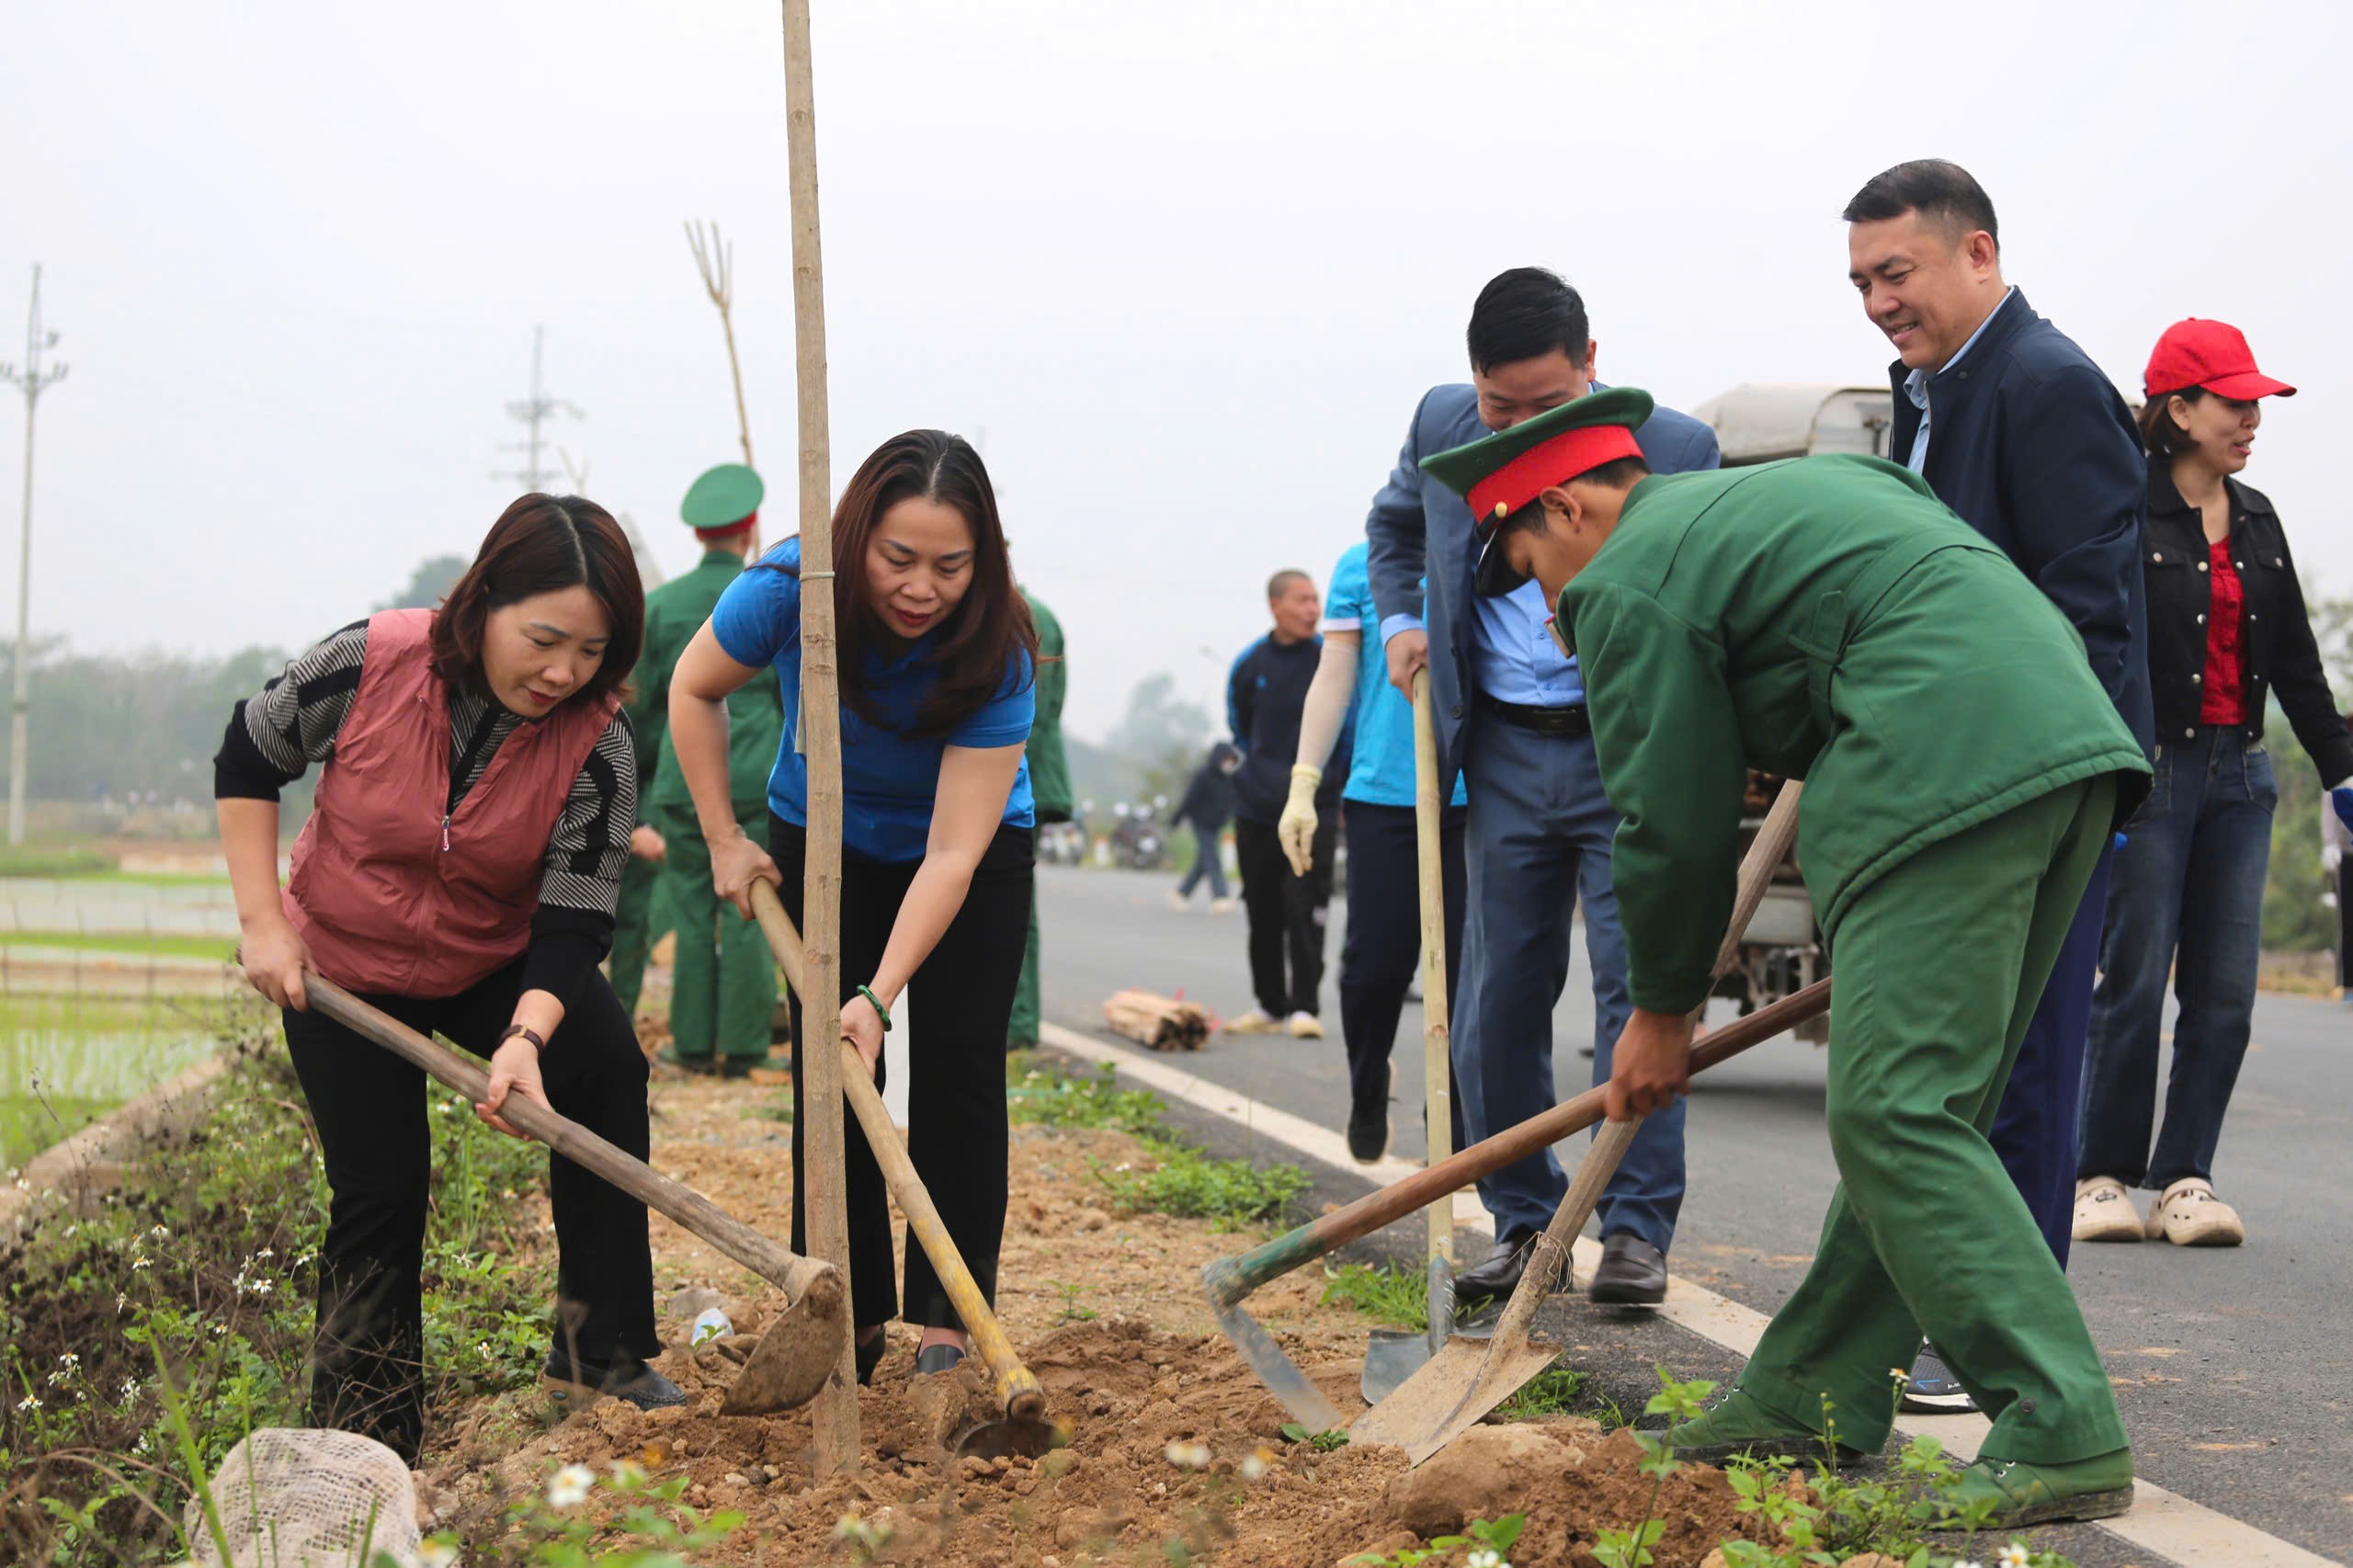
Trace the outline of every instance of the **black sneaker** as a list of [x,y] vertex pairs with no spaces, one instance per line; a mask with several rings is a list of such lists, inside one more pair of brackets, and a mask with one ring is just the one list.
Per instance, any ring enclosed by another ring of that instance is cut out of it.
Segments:
[[642,1359],[629,1356],[604,1366],[574,1361],[562,1350],[551,1351],[540,1372],[541,1384],[560,1411],[585,1409],[605,1396],[621,1399],[644,1411],[686,1404],[688,1397],[681,1389]]
[[1346,1138],[1350,1155],[1360,1165],[1373,1165],[1389,1153],[1391,1134],[1385,1098],[1354,1101],[1347,1126]]
[[1908,1381],[1904,1386],[1901,1404],[1904,1412],[1915,1414],[1957,1415],[1977,1412],[1977,1405],[1934,1346],[1924,1339]]

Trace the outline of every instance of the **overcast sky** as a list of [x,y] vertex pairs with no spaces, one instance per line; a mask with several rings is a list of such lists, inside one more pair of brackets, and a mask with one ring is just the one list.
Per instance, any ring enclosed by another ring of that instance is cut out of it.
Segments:
[[[1227,660],[1264,625],[1262,581],[1279,566],[1329,575],[1430,383],[1464,379],[1461,332],[1482,281],[1525,262],[1560,268],[1587,297],[1605,376],[1687,408],[1745,381],[1879,381],[1890,354],[1847,286],[1841,205],[1871,173],[1915,155],[1962,161],[1996,202],[2007,275],[2132,394],[2155,335],[2188,313],[2234,321],[2300,398],[2273,403],[2248,477],[2279,503],[2312,590],[2353,593],[2353,540],[2325,454],[2353,422],[2353,321],[2346,311],[2346,6],[1424,4],[943,4],[813,0],[835,483],[891,433],[937,424],[983,442],[1023,578],[1059,612],[1070,642],[1069,728],[1099,736],[1140,677],[1163,668],[1211,705]],[[699,469],[737,455],[723,347],[679,228],[687,216],[717,218],[736,244],[736,325],[772,531],[790,519],[794,377],[779,6],[760,2],[199,6],[0,4],[0,358],[20,358],[23,293],[35,261],[71,377],[40,403],[33,625],[89,651],[304,643],[385,598],[426,554],[471,551],[517,486],[505,404],[526,393],[533,325],[546,326],[548,385],[586,412],[554,427],[598,501],[631,515],[673,572],[695,559],[676,503]],[[0,578],[14,606],[22,401],[0,399]]]

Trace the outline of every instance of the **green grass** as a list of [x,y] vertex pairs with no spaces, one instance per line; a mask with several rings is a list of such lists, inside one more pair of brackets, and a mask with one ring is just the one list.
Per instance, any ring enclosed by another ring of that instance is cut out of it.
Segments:
[[1125,1133],[1142,1141],[1148,1162],[1109,1166],[1090,1160],[1095,1175],[1122,1212],[1152,1211],[1208,1220],[1220,1231],[1280,1220],[1290,1202],[1310,1186],[1305,1173],[1294,1165],[1259,1166],[1245,1159],[1216,1159],[1171,1134],[1165,1125],[1165,1103],[1149,1091],[1122,1090],[1108,1063],[1082,1075],[1052,1059],[1023,1051],[1007,1056],[1008,1109],[1013,1121],[1068,1130],[1099,1129]]
[[1418,1331],[1427,1327],[1427,1284],[1426,1268],[1406,1268],[1390,1262],[1378,1265],[1351,1264],[1324,1267],[1327,1282],[1322,1302],[1347,1304],[1380,1324]]
[[20,847],[0,849],[0,878],[24,878],[54,879],[79,878],[115,869],[113,858],[94,850],[57,847]]
[[0,945],[28,946],[85,951],[199,958],[226,961],[234,952],[238,940],[233,937],[167,933],[144,933],[0,931]]
[[1575,1412],[1589,1379],[1585,1372],[1556,1365],[1544,1369],[1496,1409],[1504,1420],[1519,1420]]

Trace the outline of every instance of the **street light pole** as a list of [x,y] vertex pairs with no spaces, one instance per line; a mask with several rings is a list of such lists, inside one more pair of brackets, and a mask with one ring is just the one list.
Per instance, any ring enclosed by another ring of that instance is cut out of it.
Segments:
[[10,763],[11,772],[7,823],[7,842],[14,846],[24,842],[28,763],[29,647],[29,578],[36,407],[40,393],[66,376],[66,365],[41,366],[42,351],[56,345],[58,334],[41,329],[40,307],[40,266],[34,266],[26,361],[21,372],[14,366],[0,362],[0,377],[24,389],[27,406],[18,591],[18,622],[14,658]]

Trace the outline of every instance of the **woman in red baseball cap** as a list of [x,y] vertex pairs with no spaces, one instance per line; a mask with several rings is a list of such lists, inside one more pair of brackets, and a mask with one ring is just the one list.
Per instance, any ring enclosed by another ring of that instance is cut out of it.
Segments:
[[[2149,460],[2148,518],[2143,551],[2156,733],[2154,785],[2116,858],[2086,1061],[2075,1240],[2165,1239],[2184,1245],[2235,1245],[2245,1238],[2240,1216],[2214,1195],[2211,1175],[2226,1108],[2249,1039],[2276,783],[2263,735],[2266,697],[2275,694],[2343,818],[2353,824],[2353,745],[2322,668],[2286,538],[2271,501],[2234,477],[2247,465],[2267,397],[2293,395],[2295,388],[2260,372],[2241,332],[2222,323],[2191,318],[2167,328],[2149,358],[2141,426]],[[2163,1119],[2152,1151],[2160,1021],[2169,968],[2180,1003]],[[2161,1192],[2143,1223],[2128,1193],[2137,1186]]]

